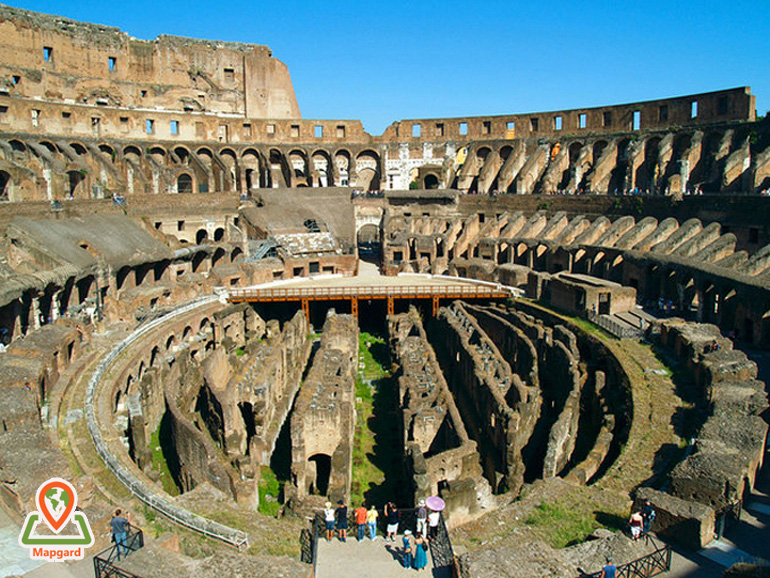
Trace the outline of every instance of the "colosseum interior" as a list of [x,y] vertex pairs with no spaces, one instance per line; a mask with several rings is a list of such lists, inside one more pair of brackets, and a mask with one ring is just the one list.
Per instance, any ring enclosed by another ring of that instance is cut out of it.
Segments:
[[[770,370],[770,120],[758,118],[749,87],[598,108],[480,117],[400,120],[379,136],[366,133],[360,121],[302,119],[287,66],[266,46],[163,36],[144,42],[118,29],[0,6],[0,462],[2,506],[11,526],[34,508],[36,488],[53,475],[72,481],[99,540],[91,554],[109,548],[109,513],[121,506],[144,531],[145,546],[96,576],[325,576],[320,558],[344,555],[319,541],[313,516],[327,500],[381,507],[392,499],[407,515],[423,497],[439,496],[445,501],[440,538],[431,543],[434,576],[589,576],[610,553],[620,565],[648,556],[665,542],[686,559],[729,530],[733,514],[756,495],[768,437],[766,380]],[[624,535],[628,513],[646,498],[656,507],[655,541],[633,542]]]

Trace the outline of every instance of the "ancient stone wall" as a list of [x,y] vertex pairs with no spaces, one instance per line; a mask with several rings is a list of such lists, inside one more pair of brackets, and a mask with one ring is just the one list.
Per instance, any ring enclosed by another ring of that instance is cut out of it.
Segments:
[[330,312],[324,325],[320,346],[314,355],[311,367],[304,380],[291,416],[292,481],[294,486],[294,497],[301,501],[312,495],[328,496],[331,501],[343,500],[349,503],[352,469],[353,434],[355,425],[355,384],[358,354],[358,327],[354,317]]

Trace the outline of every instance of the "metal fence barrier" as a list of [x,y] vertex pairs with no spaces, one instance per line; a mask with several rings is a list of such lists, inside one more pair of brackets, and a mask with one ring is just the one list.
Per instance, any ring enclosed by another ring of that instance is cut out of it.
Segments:
[[195,300],[159,318],[155,319],[136,330],[113,349],[99,364],[90,379],[86,390],[85,415],[87,428],[97,452],[107,467],[130,492],[150,508],[172,521],[194,531],[236,547],[239,551],[248,548],[248,534],[213,521],[173,504],[147,484],[131,471],[120,463],[116,456],[111,453],[102,435],[96,416],[95,399],[97,390],[105,373],[118,356],[137,340],[149,332],[165,323],[171,319],[217,301],[220,297],[213,295]]
[[[99,553],[93,558],[95,578],[141,578],[133,573],[115,567],[114,562],[119,560],[119,545],[114,543],[111,547]],[[124,543],[121,548],[124,549],[124,558],[126,550],[129,554],[138,550],[144,546],[144,540],[142,530],[134,526],[130,526],[129,532]]]
[[[645,556],[617,567],[616,578],[649,578],[667,572],[670,568],[671,564],[672,550],[668,544],[659,547],[654,541],[652,537],[648,535],[647,539],[652,540],[656,546],[656,550]],[[591,574],[582,574],[577,578],[599,578],[603,572],[599,571]]]

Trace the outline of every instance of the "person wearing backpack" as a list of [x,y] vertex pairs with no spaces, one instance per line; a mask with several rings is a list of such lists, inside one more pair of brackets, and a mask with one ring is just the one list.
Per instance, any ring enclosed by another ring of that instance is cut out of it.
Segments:
[[642,513],[643,525],[642,532],[645,537],[648,535],[651,530],[651,523],[655,520],[656,514],[655,510],[650,501],[651,500],[645,500],[644,505],[642,509]]

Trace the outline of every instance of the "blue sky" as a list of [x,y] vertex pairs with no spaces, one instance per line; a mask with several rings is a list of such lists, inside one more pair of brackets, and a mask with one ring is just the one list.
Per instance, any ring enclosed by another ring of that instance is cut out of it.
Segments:
[[117,27],[138,38],[149,39],[164,33],[211,39],[249,42],[270,45],[274,55],[288,65],[304,119],[361,119],[369,133],[380,134],[393,121],[404,119],[536,112],[639,101],[749,85],[756,96],[759,115],[770,108],[770,0],[582,1],[543,0],[539,2],[497,1],[354,1],[300,2],[295,0],[208,2],[174,0],[115,2],[87,0],[36,0],[10,3],[14,6]]

